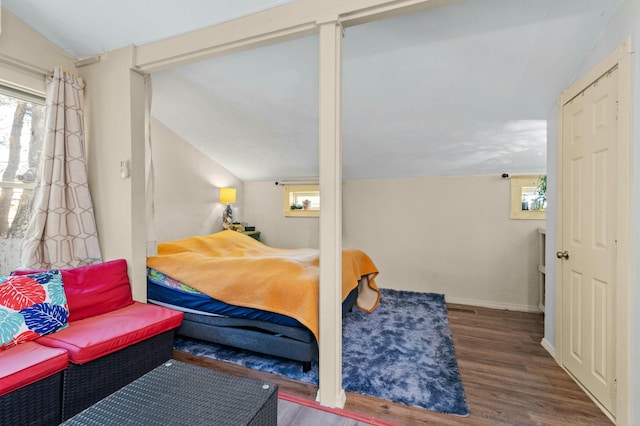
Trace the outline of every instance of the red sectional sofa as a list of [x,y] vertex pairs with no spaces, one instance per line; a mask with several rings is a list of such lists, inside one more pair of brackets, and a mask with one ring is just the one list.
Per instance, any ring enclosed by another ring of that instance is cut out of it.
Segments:
[[[33,424],[42,425],[59,424],[171,358],[174,330],[182,323],[183,313],[162,307],[132,301],[126,263],[123,259],[61,271],[69,311],[68,326],[51,334],[0,351],[0,424]],[[14,271],[13,275],[29,274],[35,271]]]

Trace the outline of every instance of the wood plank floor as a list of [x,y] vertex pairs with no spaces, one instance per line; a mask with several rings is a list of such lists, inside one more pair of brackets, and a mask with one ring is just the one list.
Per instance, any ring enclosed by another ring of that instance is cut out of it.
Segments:
[[[578,386],[556,363],[540,344],[543,334],[543,314],[524,313],[449,304],[448,315],[461,376],[471,414],[465,418],[440,414],[379,399],[348,392],[345,409],[355,412],[404,425],[612,425],[610,421]],[[317,387],[278,376],[247,369],[243,367],[175,351],[174,358],[225,372],[279,384],[280,391],[311,400],[315,399]],[[300,406],[288,407],[286,417],[279,417],[280,425],[299,424],[313,425],[348,424],[354,423],[333,423],[320,418],[321,414],[312,409]],[[298,423],[301,417],[306,419],[303,423]]]

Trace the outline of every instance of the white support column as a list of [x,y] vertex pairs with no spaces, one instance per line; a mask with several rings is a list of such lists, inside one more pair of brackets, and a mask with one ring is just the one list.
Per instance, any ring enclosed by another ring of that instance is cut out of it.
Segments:
[[342,284],[342,216],[341,194],[342,168],[341,125],[341,61],[342,29],[337,18],[320,22],[319,45],[319,176],[321,203],[319,245],[320,249],[319,324],[319,381],[318,400],[323,406],[344,408],[346,397],[342,384],[342,325],[341,306]]

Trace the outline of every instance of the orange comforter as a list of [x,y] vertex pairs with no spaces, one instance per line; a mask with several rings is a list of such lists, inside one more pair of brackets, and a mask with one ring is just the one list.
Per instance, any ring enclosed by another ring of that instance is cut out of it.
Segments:
[[[274,312],[295,318],[312,331],[318,339],[319,272],[318,274],[319,254],[316,249],[286,249],[272,248],[241,233],[229,230],[209,235],[192,237],[158,245],[158,255],[147,259],[147,265],[212,297],[230,304]],[[343,252],[342,273],[342,293],[343,301],[354,288],[359,287],[357,305],[361,309],[369,312],[375,309],[379,301],[379,291],[374,280],[378,272],[373,262],[363,251],[346,248]]]

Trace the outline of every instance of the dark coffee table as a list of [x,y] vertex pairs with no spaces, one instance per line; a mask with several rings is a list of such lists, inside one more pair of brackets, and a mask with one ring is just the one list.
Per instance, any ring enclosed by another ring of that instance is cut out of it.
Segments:
[[170,360],[68,420],[62,425],[98,425],[103,426],[146,425],[277,425],[277,385],[234,376],[173,360]]

